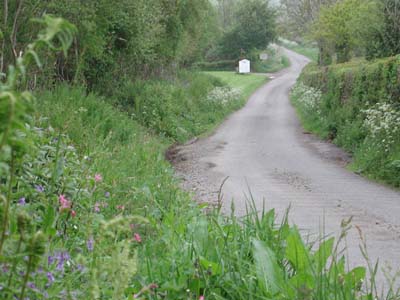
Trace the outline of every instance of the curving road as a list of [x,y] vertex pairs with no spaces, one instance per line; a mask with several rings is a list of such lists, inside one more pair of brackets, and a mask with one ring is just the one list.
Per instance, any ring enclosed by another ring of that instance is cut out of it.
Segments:
[[[223,178],[230,176],[223,187],[224,209],[229,212],[232,201],[239,216],[246,212],[246,201],[250,191],[258,208],[262,208],[264,200],[267,208],[275,208],[281,217],[286,209],[291,204],[290,220],[309,233],[339,234],[341,220],[354,216],[352,224],[358,226],[366,237],[370,258],[374,261],[380,257],[381,266],[389,266],[396,270],[400,268],[400,192],[372,182],[349,171],[344,167],[349,159],[346,154],[333,145],[321,141],[303,131],[288,98],[288,92],[295,82],[302,69],[308,62],[307,58],[285,49],[291,61],[291,67],[276,75],[274,79],[262,87],[253,94],[244,108],[230,116],[216,131],[212,136],[178,148],[175,154],[177,173],[184,178],[184,186],[195,191],[199,201],[214,201]],[[347,238],[348,254],[352,265],[366,264],[359,250],[360,239],[358,232],[354,225]]]

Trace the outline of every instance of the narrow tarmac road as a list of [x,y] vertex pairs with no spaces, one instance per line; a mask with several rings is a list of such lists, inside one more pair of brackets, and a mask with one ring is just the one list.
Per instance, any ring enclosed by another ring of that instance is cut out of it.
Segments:
[[[244,108],[230,116],[216,131],[212,136],[178,148],[176,154],[176,171],[184,180],[184,187],[194,190],[199,201],[215,202],[220,185],[225,178],[229,176],[222,190],[224,196],[223,209],[228,212],[233,201],[237,215],[243,215],[246,211],[246,201],[250,190],[257,207],[261,209],[264,201],[267,208],[275,208],[279,215],[283,215],[286,208],[291,205],[290,220],[307,232],[317,234],[322,231],[328,234],[338,234],[342,220],[354,216],[352,224],[358,226],[366,237],[370,259],[374,261],[379,258],[381,267],[389,266],[394,270],[400,269],[400,192],[372,182],[349,171],[344,167],[350,159],[343,151],[331,144],[320,141],[312,135],[303,132],[294,110],[289,102],[288,93],[303,68],[308,62],[306,58],[291,51],[285,50],[291,61],[291,67],[277,74],[275,78],[253,94]],[[354,225],[347,238],[347,254],[352,266],[366,263],[359,250],[360,239],[358,232]],[[382,273],[379,278],[382,284]]]

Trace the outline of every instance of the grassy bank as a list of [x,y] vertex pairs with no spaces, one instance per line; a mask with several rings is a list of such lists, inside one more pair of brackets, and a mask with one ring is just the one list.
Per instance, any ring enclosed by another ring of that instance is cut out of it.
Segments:
[[324,138],[331,140],[353,154],[353,162],[350,168],[371,178],[385,182],[396,187],[400,187],[400,127],[400,104],[399,75],[400,63],[399,56],[372,62],[357,61],[321,69],[314,65],[306,67],[293,94],[293,101],[306,128]]
[[241,99],[245,101],[250,97],[253,92],[267,82],[267,77],[263,75],[251,74],[242,75],[235,72],[221,71],[214,71],[212,72],[204,72],[207,74],[218,79],[223,83],[234,89],[240,90],[241,95]]

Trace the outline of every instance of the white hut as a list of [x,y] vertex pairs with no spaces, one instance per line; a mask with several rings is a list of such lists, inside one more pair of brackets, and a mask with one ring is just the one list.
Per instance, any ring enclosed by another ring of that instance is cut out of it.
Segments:
[[246,59],[244,59],[239,61],[239,73],[242,74],[250,73],[250,61]]

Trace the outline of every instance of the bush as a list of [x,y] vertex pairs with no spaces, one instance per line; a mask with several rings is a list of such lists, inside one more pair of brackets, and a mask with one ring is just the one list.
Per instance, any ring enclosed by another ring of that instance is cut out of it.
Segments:
[[237,68],[238,64],[237,60],[221,60],[220,61],[206,62],[202,62],[196,63],[192,66],[195,68],[204,71],[233,71]]

